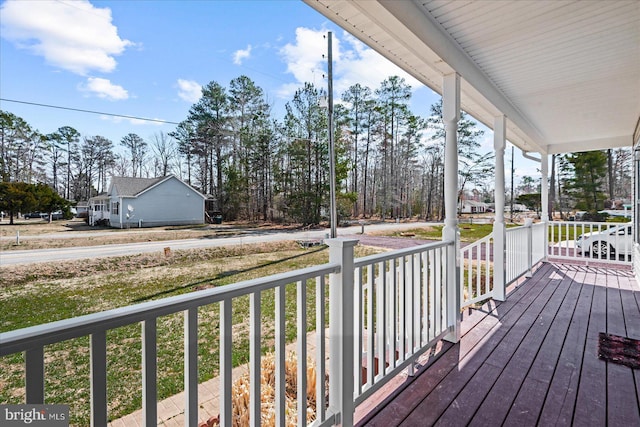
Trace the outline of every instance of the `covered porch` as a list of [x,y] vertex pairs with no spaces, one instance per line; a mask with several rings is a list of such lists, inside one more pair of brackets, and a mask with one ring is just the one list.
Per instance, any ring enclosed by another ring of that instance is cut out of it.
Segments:
[[[636,277],[640,270],[638,188],[640,151],[640,4],[632,1],[586,2],[493,1],[391,0],[361,1],[304,0],[307,4],[442,96],[446,141],[445,187],[453,194],[457,182],[457,124],[460,108],[494,131],[496,216],[493,234],[470,248],[463,248],[457,261],[463,296],[482,302],[483,290],[491,287],[483,280],[493,280],[492,302],[463,316],[459,335],[445,344],[440,357],[432,357],[420,374],[411,378],[360,425],[637,425],[640,421],[638,411],[639,380],[637,371],[597,359],[598,334],[604,332],[637,339],[640,326]],[[608,226],[600,224],[572,225],[552,222],[553,202],[550,198],[549,159],[554,154],[635,146],[632,241],[625,252],[626,267],[611,267],[620,258],[597,254],[595,242],[589,252],[577,242],[581,235],[595,235]],[[507,141],[522,150],[524,156],[539,162],[541,177],[541,223],[512,231],[504,228],[505,170],[504,148]],[[453,195],[445,202],[447,217],[443,239],[457,242]],[[524,266],[530,278],[508,293]],[[546,260],[533,275],[531,269],[539,260]],[[628,266],[631,253],[635,269]]]
[[[0,356],[24,355],[24,379],[26,403],[61,403],[47,399],[47,367],[68,339],[89,337],[90,425],[124,425],[109,414],[116,400],[107,391],[114,372],[108,361],[117,341],[107,340],[127,325],[138,325],[143,335],[138,357],[141,363],[141,384],[142,410],[131,418],[138,425],[197,425],[217,414],[220,425],[233,426],[238,403],[234,393],[235,329],[240,321],[231,316],[235,306],[249,302],[250,356],[246,370],[249,374],[246,415],[252,425],[261,425],[262,391],[269,386],[261,383],[263,352],[271,328],[275,333],[275,346],[269,347],[275,358],[274,411],[276,425],[304,425],[303,418],[312,426],[348,425],[486,425],[498,419],[508,425],[535,425],[554,420],[559,424],[605,419],[613,425],[635,425],[638,420],[638,373],[630,368],[598,359],[598,335],[602,332],[640,340],[640,293],[629,261],[588,257],[562,258],[566,264],[551,263],[554,246],[544,241],[552,226],[538,224],[509,229],[504,288],[495,276],[495,247],[488,238],[456,251],[453,241],[443,241],[354,259],[355,239],[329,239],[330,259],[327,264],[0,334]],[[170,402],[176,407],[166,420],[166,403],[158,401],[158,383],[164,379],[159,366],[159,326],[167,316],[177,317],[184,327],[184,345],[173,348],[184,360],[184,391]],[[220,348],[215,404],[197,377],[203,362],[199,349],[206,350]],[[286,363],[292,350],[298,361],[295,375],[297,403],[293,412],[288,407],[290,372]],[[214,319],[219,342],[199,343],[199,331],[212,325],[203,319]],[[285,295],[295,295],[295,318],[287,315]],[[291,343],[284,335],[286,323],[295,325],[295,338]],[[317,403],[312,407],[306,405],[310,398]]]
[[[583,2],[491,1],[467,2],[371,0],[304,0],[441,95],[446,133],[446,216],[442,242],[354,260],[354,240],[331,239],[329,264],[1,334],[0,357],[24,354],[25,402],[45,403],[47,347],[76,337],[90,338],[91,425],[106,426],[111,419],[108,393],[107,332],[134,324],[142,330],[141,350],[142,425],[152,426],[158,423],[157,389],[162,373],[158,371],[157,321],[166,315],[180,316],[184,330],[184,392],[183,401],[184,425],[197,426],[202,419],[198,395],[199,345],[219,347],[220,425],[232,426],[233,308],[239,298],[249,299],[250,369],[251,382],[249,404],[251,425],[260,425],[261,397],[260,382],[263,334],[273,330],[276,363],[275,424],[285,425],[292,412],[285,410],[285,324],[295,322],[298,359],[296,419],[307,418],[306,397],[313,394],[317,400],[312,425],[432,425],[486,424],[529,425],[552,423],[638,425],[639,377],[633,370],[596,358],[599,332],[640,339],[640,298],[630,265],[612,269],[608,256],[556,251],[549,215],[548,155],[557,153],[631,146],[640,139],[640,4],[636,1]],[[494,131],[496,211],[493,235],[460,250],[457,216],[457,126],[461,108]],[[510,230],[504,224],[504,152],[507,139],[525,152],[538,152],[542,177],[542,222]],[[315,319],[317,373],[314,390],[307,387],[307,334]],[[219,342],[203,344],[197,341],[203,313],[216,317]],[[295,321],[285,317],[285,293],[296,293]],[[371,412],[370,399],[391,388],[392,394]],[[565,265],[549,263],[557,254],[587,265]],[[636,262],[640,259],[636,226],[632,251]],[[488,300],[480,309],[461,308]],[[313,296],[317,303],[313,308],[306,301]],[[397,379],[409,376],[404,387]]]
[[496,425],[519,426],[548,425],[602,425],[623,426],[640,425],[640,372],[623,365],[598,359],[598,341],[600,332],[640,339],[640,289],[629,267],[593,266],[551,263],[539,265],[533,276],[516,285],[504,302],[490,302],[477,309],[465,310],[461,327],[461,340],[455,344],[447,343],[424,360],[414,376],[398,379],[386,398],[367,407],[358,425],[378,426],[453,425]]

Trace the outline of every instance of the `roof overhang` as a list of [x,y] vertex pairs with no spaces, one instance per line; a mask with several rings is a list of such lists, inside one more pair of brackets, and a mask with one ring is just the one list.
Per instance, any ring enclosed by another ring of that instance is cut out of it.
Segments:
[[444,76],[455,72],[461,75],[461,103],[463,110],[491,129],[497,116],[507,116],[507,139],[526,152],[557,153],[631,146],[638,137],[637,123],[640,117],[640,3],[636,0],[613,0],[602,2],[506,0],[459,1],[381,0],[302,0],[312,7],[429,87],[441,95]]

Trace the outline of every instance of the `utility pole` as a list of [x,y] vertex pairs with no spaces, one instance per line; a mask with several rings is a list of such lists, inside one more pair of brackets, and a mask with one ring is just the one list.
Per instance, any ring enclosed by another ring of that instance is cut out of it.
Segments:
[[337,219],[336,196],[336,182],[335,159],[334,134],[333,117],[333,92],[332,69],[332,32],[328,32],[328,117],[329,152],[330,170],[330,214],[331,238],[337,238]]

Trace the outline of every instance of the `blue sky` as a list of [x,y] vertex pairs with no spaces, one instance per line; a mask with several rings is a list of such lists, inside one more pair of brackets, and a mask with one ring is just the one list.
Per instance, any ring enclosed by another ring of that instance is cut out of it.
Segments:
[[[226,87],[233,78],[246,75],[265,91],[276,117],[280,117],[285,104],[306,80],[325,88],[326,60],[322,58],[327,49],[326,32],[333,31],[334,91],[336,98],[350,85],[360,83],[375,89],[387,76],[400,75],[414,88],[412,106],[413,112],[426,118],[430,107],[439,97],[299,0],[205,1],[162,1],[10,0],[0,3],[0,98],[176,122],[186,119],[189,108],[199,97],[199,87],[213,80]],[[49,134],[65,124],[74,127],[84,136],[100,135],[112,139],[117,146],[122,137],[132,132],[146,139],[159,132],[171,132],[175,125],[83,113],[0,101],[0,108],[20,116],[41,132]],[[487,131],[484,146],[491,148],[491,134]]]

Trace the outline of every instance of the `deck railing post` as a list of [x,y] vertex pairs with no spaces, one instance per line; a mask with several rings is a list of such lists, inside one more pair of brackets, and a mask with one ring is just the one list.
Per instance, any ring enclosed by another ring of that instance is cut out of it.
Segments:
[[353,427],[355,410],[354,399],[354,327],[355,323],[353,310],[354,304],[354,248],[359,240],[353,239],[336,238],[328,240],[330,262],[341,264],[340,272],[330,275],[329,290],[329,345],[330,349],[329,360],[329,411],[338,415],[340,419],[335,422],[345,427]]
[[25,372],[26,384],[25,382],[26,400],[27,404],[44,404],[44,376],[45,372],[44,365],[44,349],[42,345],[25,351]]
[[100,330],[91,334],[90,347],[90,375],[91,381],[90,385],[91,395],[90,403],[91,409],[91,419],[90,423],[91,427],[107,426],[108,422],[108,413],[107,408],[108,404],[107,391],[107,348],[106,331]]
[[443,339],[455,343],[460,340],[461,306],[461,281],[459,265],[460,265],[460,234],[458,228],[445,227],[443,231],[443,239],[449,241],[453,241],[453,244],[446,246],[446,264],[445,268],[446,274],[446,282],[445,286],[446,290],[446,310],[445,308],[447,325],[451,331]]

